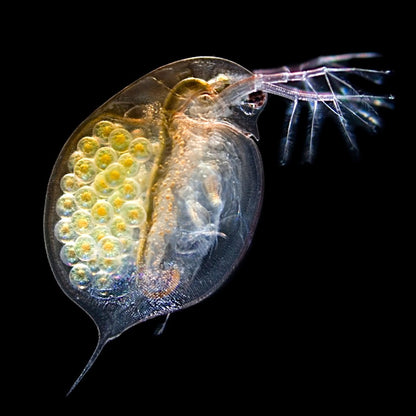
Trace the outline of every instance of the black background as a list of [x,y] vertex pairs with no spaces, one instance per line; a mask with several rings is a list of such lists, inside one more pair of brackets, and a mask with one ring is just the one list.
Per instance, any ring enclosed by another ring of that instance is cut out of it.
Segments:
[[[287,3],[195,3],[134,5],[122,3],[79,8],[63,4],[59,9],[27,10],[26,36],[16,41],[22,90],[15,90],[15,113],[30,121],[30,133],[21,138],[29,156],[31,200],[30,211],[34,227],[21,249],[31,254],[19,267],[31,270],[16,277],[17,292],[24,293],[24,313],[13,324],[15,333],[3,339],[18,353],[8,385],[16,408],[29,403],[36,409],[94,408],[99,414],[116,405],[120,411],[193,412],[250,409],[254,414],[273,413],[292,414],[301,410],[330,410],[332,415],[344,410],[398,409],[410,390],[401,377],[408,365],[405,353],[408,344],[409,284],[413,270],[408,268],[413,250],[414,129],[412,119],[405,116],[407,90],[412,90],[412,70],[406,13],[398,3],[385,9],[380,3]],[[276,67],[301,62],[320,55],[365,51],[378,51],[384,56],[373,63],[379,68],[395,70],[385,89],[396,96],[396,109],[381,111],[386,125],[376,137],[360,131],[361,160],[353,164],[344,148],[341,135],[330,122],[323,133],[319,159],[312,167],[298,165],[282,168],[276,163],[286,101],[273,96],[259,119],[261,140],[258,144],[263,156],[266,182],[264,206],[252,246],[231,279],[213,296],[192,308],[173,314],[162,336],[152,335],[161,319],[152,320],[133,328],[108,344],[86,377],[67,399],[65,394],[86,363],[96,344],[96,330],[92,320],[59,290],[48,265],[42,237],[42,215],[48,177],[61,147],[77,125],[104,101],[141,76],[166,63],[191,56],[212,55],[230,59],[249,69]]]

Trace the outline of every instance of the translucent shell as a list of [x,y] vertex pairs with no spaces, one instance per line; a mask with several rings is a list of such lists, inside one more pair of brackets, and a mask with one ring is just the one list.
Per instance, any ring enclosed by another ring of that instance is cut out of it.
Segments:
[[261,207],[263,186],[263,170],[260,156],[253,139],[257,137],[256,119],[265,101],[249,114],[237,103],[224,107],[217,97],[223,89],[253,74],[233,62],[217,58],[202,57],[182,60],[160,68],[141,78],[120,92],[91,114],[74,132],[64,146],[53,169],[48,188],[45,210],[45,238],[49,260],[56,279],[64,292],[91,316],[98,328],[100,336],[97,348],[81,377],[92,364],[106,342],[137,323],[187,307],[200,301],[216,291],[236,267],[250,243]]

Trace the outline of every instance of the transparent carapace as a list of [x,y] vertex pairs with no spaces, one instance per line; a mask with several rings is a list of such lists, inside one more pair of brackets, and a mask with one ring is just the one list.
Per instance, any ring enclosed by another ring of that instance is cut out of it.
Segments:
[[343,67],[339,63],[354,58],[369,58],[374,54],[356,54],[320,58],[295,68],[252,72],[228,60],[212,57],[197,57],[174,62],[149,73],[121,91],[92,113],[73,133],[63,147],[54,166],[47,191],[44,220],[46,248],[54,275],[62,290],[92,318],[98,327],[99,339],[96,350],[74,387],[90,367],[107,341],[116,337],[131,326],[159,315],[167,315],[196,303],[213,293],[230,275],[246,252],[254,233],[262,203],[263,185],[262,161],[255,142],[258,138],[257,119],[267,100],[267,93],[278,95],[290,101],[286,131],[283,142],[282,161],[288,160],[293,140],[293,130],[298,109],[303,102],[311,112],[311,126],[307,142],[309,158],[313,156],[320,123],[325,112],[337,117],[350,148],[355,149],[352,120],[373,128],[380,123],[373,106],[385,104],[386,98],[357,92],[348,79],[352,75],[378,82],[386,72]]

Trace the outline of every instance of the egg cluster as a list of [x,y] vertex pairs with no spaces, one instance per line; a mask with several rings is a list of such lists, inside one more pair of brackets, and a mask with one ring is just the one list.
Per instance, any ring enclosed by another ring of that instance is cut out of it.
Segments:
[[55,237],[63,244],[60,254],[62,262],[71,267],[68,280],[77,288],[81,290],[89,289],[93,295],[104,296],[118,296],[125,288],[135,262],[135,255],[141,225],[147,220],[144,202],[153,155],[154,147],[151,142],[137,131],[129,131],[119,124],[106,120],[102,120],[95,124],[91,136],[80,138],[76,150],[70,155],[68,163],[69,172],[61,178],[60,185],[63,192],[56,203],[56,211],[60,218],[55,227]]

